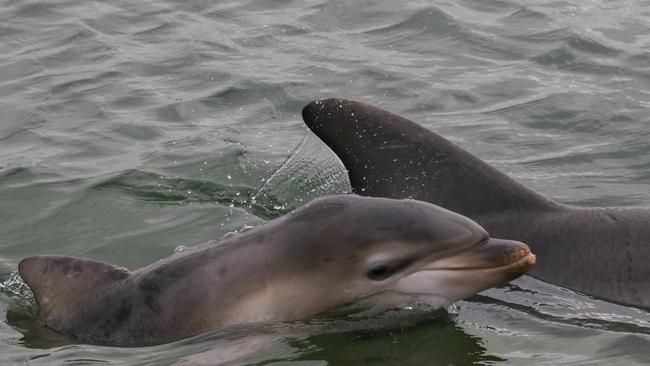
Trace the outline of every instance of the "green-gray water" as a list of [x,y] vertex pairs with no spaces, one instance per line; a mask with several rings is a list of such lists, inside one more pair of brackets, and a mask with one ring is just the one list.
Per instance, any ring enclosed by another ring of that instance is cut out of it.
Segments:
[[110,1],[40,1],[0,0],[0,281],[0,365],[175,364],[210,364],[222,359],[254,364],[339,365],[468,365],[646,365],[650,363],[650,313],[593,299],[528,277],[461,302],[446,313],[414,314],[405,311],[368,317],[357,314],[317,318],[305,323],[244,326],[220,330],[171,344],[141,348],[101,347],[66,343],[37,325],[27,294],[18,294],[10,275],[21,258],[39,254],[82,255],[134,269],[170,255],[176,246],[197,244],[280,215],[314,197],[349,190],[344,171],[334,155],[307,132],[298,113],[312,99],[337,96],[380,106],[426,125],[549,197],[575,205],[650,206],[650,4],[646,1],[391,1]]

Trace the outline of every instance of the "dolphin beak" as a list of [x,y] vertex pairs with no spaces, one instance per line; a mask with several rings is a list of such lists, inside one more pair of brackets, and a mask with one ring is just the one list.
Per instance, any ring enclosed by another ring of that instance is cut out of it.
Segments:
[[411,273],[398,280],[394,287],[396,291],[408,293],[422,293],[440,296],[452,302],[468,297],[486,289],[504,284],[519,277],[527,272],[536,263],[536,258],[527,245],[519,242],[499,239],[489,239],[484,242],[448,257],[438,258],[424,264]]
[[445,270],[454,271],[490,270],[499,272],[508,277],[512,277],[505,281],[514,279],[526,273],[536,262],[536,257],[527,245],[520,242],[514,241],[490,238],[484,242],[467,250],[449,257],[436,260],[423,267],[424,270]]

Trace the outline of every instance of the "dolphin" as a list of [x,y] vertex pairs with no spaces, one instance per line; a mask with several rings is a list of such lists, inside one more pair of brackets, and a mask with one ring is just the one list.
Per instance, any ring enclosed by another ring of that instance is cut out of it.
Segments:
[[439,307],[521,276],[535,263],[535,257],[524,243],[490,238],[485,230],[469,219],[426,202],[363,197],[354,195],[320,197],[286,215],[220,241],[212,241],[190,248],[135,271],[88,259],[58,256],[36,256],[23,259],[19,265],[19,273],[34,294],[39,308],[39,319],[45,326],[78,342],[108,345],[141,345],[168,342],[237,323],[299,320],[360,299],[384,293],[412,294],[432,297]]
[[439,135],[407,119],[375,107],[357,102],[339,99],[327,99],[310,103],[302,111],[303,118],[308,127],[337,154],[346,168],[354,192],[360,195],[395,198],[410,198],[430,202],[471,218],[486,229],[491,235],[526,242],[540,259],[529,274],[539,279],[613,302],[645,308],[650,307],[650,210],[641,208],[598,208],[576,207],[558,203],[535,192]]

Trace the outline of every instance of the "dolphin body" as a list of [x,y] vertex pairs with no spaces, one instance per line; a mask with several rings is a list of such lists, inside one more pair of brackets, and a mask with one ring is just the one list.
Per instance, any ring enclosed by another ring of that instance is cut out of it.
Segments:
[[615,302],[646,308],[650,307],[650,210],[638,208],[590,208],[569,206],[555,202],[535,192],[439,135],[407,119],[375,107],[352,101],[337,99],[328,99],[310,103],[302,111],[303,118],[308,127],[337,154],[347,169],[352,188],[355,193],[366,196],[415,199],[430,202],[471,218],[481,225],[493,236],[524,241],[539,258],[538,263],[529,274],[542,280]]
[[520,276],[534,264],[536,258],[525,244],[490,238],[485,230],[469,219],[426,202],[341,195],[317,199],[287,215],[218,242],[214,241],[193,247],[134,272],[108,264],[87,259],[55,256],[28,257],[19,263],[19,273],[34,293],[40,309],[39,319],[51,329],[79,342],[110,345],[141,345],[172,341],[236,323],[298,320],[372,295],[395,292],[433,297],[441,306]]

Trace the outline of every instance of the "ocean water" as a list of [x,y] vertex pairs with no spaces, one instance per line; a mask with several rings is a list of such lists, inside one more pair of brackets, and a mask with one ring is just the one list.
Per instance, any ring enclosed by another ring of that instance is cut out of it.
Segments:
[[172,254],[176,246],[197,244],[280,215],[317,196],[350,191],[344,169],[334,155],[307,131],[300,118],[301,107],[316,98],[341,97],[376,105],[422,123],[547,196],[565,203],[589,206],[650,206],[650,1],[517,1],[513,0],[409,1],[158,1],[0,0],[0,341],[0,365],[208,365],[223,362],[231,364],[322,365],[650,365],[650,312],[609,303],[527,277],[462,301],[442,313],[403,309],[379,314],[343,313],[290,324],[256,324],[223,329],[174,343],[150,347],[124,348],[73,344],[38,326],[32,301],[13,274],[20,259],[30,255],[53,254],[88,257],[135,269]]

